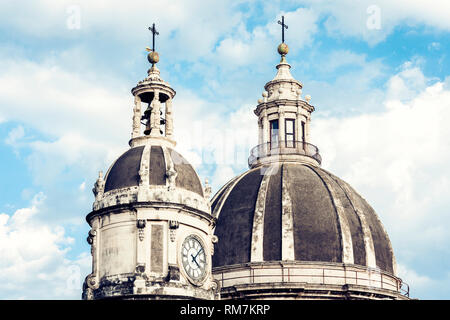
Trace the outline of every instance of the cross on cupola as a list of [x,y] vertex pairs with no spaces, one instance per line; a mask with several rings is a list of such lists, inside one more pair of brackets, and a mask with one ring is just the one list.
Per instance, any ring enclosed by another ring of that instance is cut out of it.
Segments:
[[152,49],[151,49],[148,47],[145,49],[150,52],[148,55],[148,61],[153,65],[155,65],[159,60],[159,55],[155,50],[155,35],[159,35],[159,33],[156,29],[155,23],[153,23],[151,27],[147,28],[152,32]]
[[287,45],[284,41],[284,30],[287,29],[288,29],[288,27],[284,22],[284,16],[280,17],[282,18],[281,21],[277,21],[279,22],[277,23],[281,25],[282,33],[282,42],[278,47],[278,51],[279,53],[282,57],[281,62],[286,62],[285,57],[289,50],[288,46]]
[[152,27],[147,28],[152,32],[152,51],[155,51],[155,35],[159,35],[159,32],[156,30],[155,23],[154,24],[153,22]]
[[284,29],[288,29],[288,27],[284,22],[284,16],[282,16],[282,20],[280,21],[278,21],[278,25],[279,23],[282,27],[282,43],[284,43]]

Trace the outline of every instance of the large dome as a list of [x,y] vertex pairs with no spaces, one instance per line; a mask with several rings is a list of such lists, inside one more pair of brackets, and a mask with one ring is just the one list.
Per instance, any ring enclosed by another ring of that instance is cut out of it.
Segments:
[[213,258],[213,267],[218,267],[249,263],[253,261],[279,261],[286,260],[343,263],[347,263],[380,269],[391,274],[395,274],[395,260],[391,244],[387,234],[377,215],[370,205],[350,186],[344,181],[319,167],[303,163],[285,162],[277,165],[257,167],[244,173],[227,183],[212,199],[212,213],[218,219],[215,232],[219,239]]

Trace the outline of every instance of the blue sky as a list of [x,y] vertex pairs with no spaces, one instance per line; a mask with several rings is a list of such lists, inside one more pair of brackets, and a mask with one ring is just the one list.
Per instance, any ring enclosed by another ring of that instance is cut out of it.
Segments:
[[416,0],[380,1],[250,1],[60,1],[37,0],[31,1],[2,1],[0,8],[0,299],[80,299],[81,282],[90,271],[90,248],[85,240],[89,229],[85,219],[94,199],[91,190],[99,170],[106,171],[113,160],[128,148],[133,100],[130,89],[145,77],[148,68],[145,47],[150,46],[151,34],[147,29],[154,21],[160,32],[155,46],[161,58],[158,64],[162,76],[177,92],[174,102],[175,132],[178,150],[193,163],[201,177],[209,179],[214,191],[234,176],[246,170],[248,152],[257,142],[256,118],[253,111],[266,83],[274,77],[279,58],[276,49],[282,37],[277,21],[283,14],[289,27],[285,36],[290,51],[287,57],[293,76],[302,82],[304,95],[309,94],[316,109],[312,122],[312,141],[321,151],[323,167],[350,183],[377,211],[392,241],[400,275],[410,286],[412,296],[423,299],[450,299],[450,236],[447,231],[450,227],[450,76],[449,60],[450,4],[443,0],[428,2]]

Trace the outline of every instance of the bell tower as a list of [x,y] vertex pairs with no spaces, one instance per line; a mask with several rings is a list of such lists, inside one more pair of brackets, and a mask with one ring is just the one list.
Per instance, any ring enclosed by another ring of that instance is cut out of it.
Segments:
[[278,47],[278,52],[281,56],[281,60],[277,66],[277,72],[274,79],[266,83],[265,88],[254,112],[258,118],[258,146],[252,149],[249,159],[249,167],[252,168],[264,164],[276,162],[281,160],[286,161],[298,161],[317,166],[321,164],[321,157],[316,146],[311,144],[310,128],[311,114],[315,109],[310,103],[311,98],[308,94],[302,100],[302,83],[294,78],[289,71],[291,67],[285,58],[289,51],[289,47],[284,41],[284,29],[288,27],[284,23],[284,16],[281,21],[277,21],[282,27],[282,42]]
[[158,33],[154,24],[150,29],[153,34],[153,49],[148,48],[148,60],[151,64],[147,77],[141,81],[131,90],[134,100],[130,146],[110,167],[104,176],[100,173],[93,190],[95,197],[93,209],[85,218],[91,227],[87,240],[91,246],[92,260],[92,273],[87,276],[83,288],[83,299],[204,299],[211,300],[219,297],[217,282],[213,279],[211,270],[214,245],[218,238],[212,233],[216,220],[211,214],[209,197],[211,189],[207,183],[203,186],[194,168],[174,149],[176,144],[173,134],[172,101],[176,93],[169,84],[162,79],[156,65],[160,58],[154,47],[154,38]]
[[[154,24],[149,29],[153,35],[153,49],[147,47],[147,51],[150,51],[147,57],[149,62],[151,63],[151,67],[148,71],[148,77],[140,82],[131,91],[134,96],[133,121],[132,138],[129,145],[132,147],[139,144],[143,140],[148,140],[146,137],[159,138],[164,137],[166,141],[174,146],[173,135],[172,100],[176,93],[167,82],[161,79],[159,70],[156,65],[159,61],[159,55],[155,50],[155,35],[159,35]],[[141,123],[146,127],[143,132],[144,138],[139,138],[142,136],[141,129]]]

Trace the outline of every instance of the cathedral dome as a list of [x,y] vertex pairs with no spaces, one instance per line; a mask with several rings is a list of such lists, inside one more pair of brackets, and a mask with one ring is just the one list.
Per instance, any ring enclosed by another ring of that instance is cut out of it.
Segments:
[[215,232],[219,239],[213,258],[213,267],[218,267],[257,262],[282,261],[322,262],[329,263],[346,263],[374,268],[395,275],[395,262],[392,247],[388,236],[375,211],[354,189],[341,179],[321,168],[310,164],[295,162],[285,163],[254,168],[229,181],[212,199],[212,211],[217,220]]
[[[275,77],[266,84],[254,111],[258,119],[258,145],[251,149],[248,160],[249,170],[231,180],[216,193],[211,202],[212,215],[217,219],[214,232],[218,239],[212,261],[214,277],[220,283],[222,299],[403,299],[409,294],[408,288],[396,274],[396,262],[388,235],[373,208],[346,182],[320,167],[322,158],[317,147],[311,143],[311,115],[315,108],[311,103],[311,95],[306,95],[302,98],[303,84],[292,76],[286,57],[288,49],[282,32],[282,43],[277,50],[281,56]],[[283,16],[280,23],[283,31],[286,27]]]
[[163,202],[186,206],[204,212],[209,212],[209,205],[205,195],[203,186],[194,168],[185,158],[172,148],[173,143],[154,138],[148,138],[141,141],[134,141],[131,148],[122,154],[109,168],[104,178],[100,175],[93,190],[96,197],[93,207],[94,211],[114,206],[138,202]]
[[104,192],[108,192],[117,189],[139,186],[141,167],[148,167],[149,172],[148,177],[148,187],[161,186],[166,186],[166,180],[169,175],[168,171],[172,163],[173,168],[177,174],[175,180],[175,186],[195,193],[203,197],[203,188],[198,176],[190,163],[181,155],[171,148],[159,145],[153,145],[147,148],[144,146],[139,146],[131,148],[121,155],[113,164],[108,171],[105,177],[105,187]]

